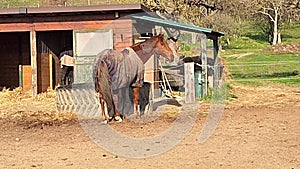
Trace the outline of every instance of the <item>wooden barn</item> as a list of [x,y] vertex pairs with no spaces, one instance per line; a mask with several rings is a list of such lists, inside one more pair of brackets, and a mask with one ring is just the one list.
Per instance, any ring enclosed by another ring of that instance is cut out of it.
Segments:
[[[80,56],[84,55],[83,60],[89,59],[88,56],[93,55],[100,50],[104,48],[114,48],[119,49],[133,44],[133,26],[131,18],[123,17],[130,14],[145,12],[145,8],[138,4],[132,5],[110,5],[98,6],[76,7],[36,8],[0,9],[0,68],[1,73],[0,80],[0,87],[13,88],[21,86],[25,89],[32,89],[34,95],[45,90],[49,87],[53,88],[58,84],[59,76],[59,65],[56,65],[59,53],[62,49],[67,47],[71,48],[75,47],[75,53],[79,56],[78,62],[81,61]],[[77,71],[81,71],[79,65]]]
[[[155,18],[151,12],[141,4],[128,4],[126,5],[108,5],[92,6],[70,7],[36,8],[0,9],[0,69],[1,73],[0,80],[0,89],[4,87],[12,89],[21,86],[25,90],[32,90],[33,96],[50,88],[54,89],[58,85],[60,76],[60,66],[58,56],[62,49],[67,48],[73,49],[76,58],[75,83],[83,83],[91,80],[90,73],[86,66],[91,64],[96,54],[103,49],[108,48],[122,49],[133,44],[145,33],[153,32],[156,26],[200,33],[204,35],[205,44],[207,39],[213,40],[214,58],[218,58],[218,38],[224,34],[212,31],[212,30],[163,20]],[[202,45],[204,55],[200,55],[205,58],[206,45]],[[148,64],[153,67],[154,61],[150,60]],[[150,79],[154,80],[151,74]]]

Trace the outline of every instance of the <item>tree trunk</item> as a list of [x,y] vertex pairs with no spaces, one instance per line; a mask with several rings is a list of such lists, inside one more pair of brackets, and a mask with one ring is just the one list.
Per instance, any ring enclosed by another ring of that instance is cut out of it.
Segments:
[[278,39],[277,43],[280,44],[281,44],[281,35],[282,34],[278,33]]
[[274,14],[275,14],[273,22],[274,26],[273,27],[273,40],[272,45],[276,45],[278,41],[278,9],[276,6],[274,9]]

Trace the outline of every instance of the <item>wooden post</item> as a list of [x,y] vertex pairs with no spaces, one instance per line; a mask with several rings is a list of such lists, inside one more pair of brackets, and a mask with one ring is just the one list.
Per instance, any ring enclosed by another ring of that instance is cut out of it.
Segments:
[[200,55],[203,67],[202,65],[202,75],[204,82],[203,89],[204,87],[203,92],[203,96],[206,96],[208,92],[208,68],[207,59],[206,50],[207,36],[205,34],[201,34],[200,36],[201,42],[201,51]]
[[189,62],[191,63],[184,63],[184,68],[185,76],[184,74],[185,80],[185,103],[194,103],[195,101],[195,89],[194,68],[194,62]]
[[213,39],[214,54],[213,52],[214,58],[214,75],[213,84],[213,88],[217,87],[219,83],[218,83],[220,79],[220,68],[218,68],[219,64],[218,51],[218,39],[217,37],[214,41]]
[[30,39],[31,55],[31,60],[32,76],[32,94],[34,98],[37,94],[37,55],[36,38],[36,32],[33,27],[33,29],[30,32]]
[[50,77],[49,82],[50,84],[49,85],[52,90],[53,88],[53,66],[52,59],[52,55],[53,54],[49,53],[49,59],[48,57],[49,61],[49,79]]

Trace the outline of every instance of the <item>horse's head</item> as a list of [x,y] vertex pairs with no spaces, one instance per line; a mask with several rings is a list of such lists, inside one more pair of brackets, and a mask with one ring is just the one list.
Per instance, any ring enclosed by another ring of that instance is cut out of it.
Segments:
[[131,47],[139,56],[144,63],[151,57],[154,53],[162,56],[168,60],[168,61],[173,62],[174,60],[174,54],[170,47],[165,39],[164,40],[163,34],[159,34],[161,35],[154,36],[142,42],[137,43],[131,46]]
[[156,44],[154,48],[154,51],[155,53],[164,57],[169,61],[172,62],[174,61],[174,54],[170,47],[169,46],[167,42],[164,38],[164,35],[162,34],[159,35],[151,37],[152,40],[152,38],[156,40]]

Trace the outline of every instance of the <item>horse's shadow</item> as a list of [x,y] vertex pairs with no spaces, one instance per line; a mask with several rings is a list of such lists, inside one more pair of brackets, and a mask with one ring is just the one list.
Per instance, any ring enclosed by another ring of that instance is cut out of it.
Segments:
[[[150,83],[145,82],[142,88],[140,89],[139,94],[139,99],[140,115],[144,115],[147,112],[151,113],[151,111],[155,111],[159,108],[166,105],[182,106],[179,102],[179,101],[174,98],[165,98],[167,97],[162,98],[162,97],[151,100],[149,96],[150,96]],[[133,114],[134,110],[133,103],[133,90],[130,86],[122,89],[121,88],[118,92],[118,109],[122,112],[120,113],[126,116]]]

